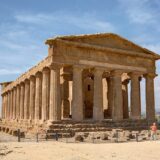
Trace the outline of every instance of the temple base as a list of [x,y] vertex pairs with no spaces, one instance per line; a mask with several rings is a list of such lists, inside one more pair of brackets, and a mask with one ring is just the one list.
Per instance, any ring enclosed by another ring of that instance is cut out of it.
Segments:
[[32,135],[32,136],[36,134],[37,132],[40,134],[46,134],[51,135],[55,133],[56,133],[62,136],[63,137],[70,137],[74,135],[79,132],[101,132],[110,131],[113,129],[133,130],[146,130],[150,129],[150,125],[155,121],[149,121],[145,119],[139,120],[132,120],[128,119],[126,120],[118,121],[108,120],[104,120],[100,122],[96,121],[87,120],[85,121],[77,122],[70,120],[64,120],[47,123],[47,122],[43,124],[39,124],[33,125],[34,124],[27,122],[29,123],[24,122],[22,123],[8,122],[4,121],[0,122],[0,131],[2,131],[8,133],[12,135],[17,136],[17,130],[20,129],[21,135],[25,136]]

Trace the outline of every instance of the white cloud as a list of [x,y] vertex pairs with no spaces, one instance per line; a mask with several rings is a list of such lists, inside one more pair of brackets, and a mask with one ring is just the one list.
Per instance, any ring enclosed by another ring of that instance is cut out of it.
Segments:
[[130,22],[140,24],[150,24],[154,23],[153,24],[157,23],[157,21],[159,17],[159,12],[151,7],[150,2],[154,3],[154,1],[146,0],[118,0],[118,1],[126,13],[126,14],[128,17]]
[[115,28],[110,22],[97,19],[96,16],[96,15],[85,13],[81,15],[75,15],[65,12],[53,12],[55,13],[45,14],[47,13],[33,14],[26,14],[28,13],[22,14],[23,13],[15,15],[15,19],[19,22],[23,23],[27,23],[32,24],[44,26],[49,25],[56,26],[54,25],[59,24],[63,25],[64,28],[65,26],[66,25],[72,25],[72,27],[76,27],[87,30],[92,29],[90,30],[97,31],[106,32],[111,31],[115,31]]
[[2,75],[6,75],[19,74],[23,72],[22,70],[18,69],[0,69],[0,77]]

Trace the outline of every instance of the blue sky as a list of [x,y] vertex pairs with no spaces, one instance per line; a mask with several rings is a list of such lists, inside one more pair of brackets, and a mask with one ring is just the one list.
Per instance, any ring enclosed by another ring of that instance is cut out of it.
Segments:
[[[21,74],[40,61],[47,55],[47,46],[43,43],[47,38],[59,35],[79,34],[103,32],[114,32],[140,45],[160,54],[160,0],[0,0],[0,73],[0,82],[7,81],[16,79]],[[156,104],[156,108],[160,108],[160,102],[157,101],[160,99],[160,79],[158,76],[155,81]],[[144,96],[144,81],[142,81],[142,106],[145,107]],[[157,73],[160,74],[160,64],[158,61],[157,66]]]

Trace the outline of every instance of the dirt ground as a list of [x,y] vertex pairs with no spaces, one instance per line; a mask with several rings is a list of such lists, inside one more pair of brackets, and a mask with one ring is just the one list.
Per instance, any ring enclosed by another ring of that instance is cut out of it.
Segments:
[[[0,147],[0,160],[92,160],[128,160],[159,160],[160,158],[160,141],[148,141],[140,142],[118,143],[102,143],[98,144],[88,143],[70,143],[51,141],[45,142],[47,141],[38,142],[40,143],[34,142],[21,142],[19,143],[15,141],[13,137],[4,135],[5,134],[0,134],[0,140],[1,138]],[[4,140],[7,139],[6,143]],[[8,141],[11,140],[12,142]],[[3,143],[2,141],[3,138]]]

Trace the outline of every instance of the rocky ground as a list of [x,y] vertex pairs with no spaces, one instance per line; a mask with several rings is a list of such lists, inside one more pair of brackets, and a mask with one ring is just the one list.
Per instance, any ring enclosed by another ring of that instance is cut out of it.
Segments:
[[[96,160],[129,160],[127,159],[134,160],[159,160],[160,154],[159,150],[160,148],[160,142],[159,140],[155,141],[142,141],[140,142],[132,141],[124,143],[83,143],[85,142],[77,143],[66,143],[65,141],[61,142],[51,141],[41,141],[38,143],[32,141],[28,142],[14,142],[18,139],[15,137],[9,136],[5,134],[0,132],[0,160],[54,160],[52,159],[61,160],[91,160],[89,159]],[[4,140],[8,139],[5,143]],[[9,141],[10,138],[10,143]],[[3,138],[3,142],[2,141]]]

